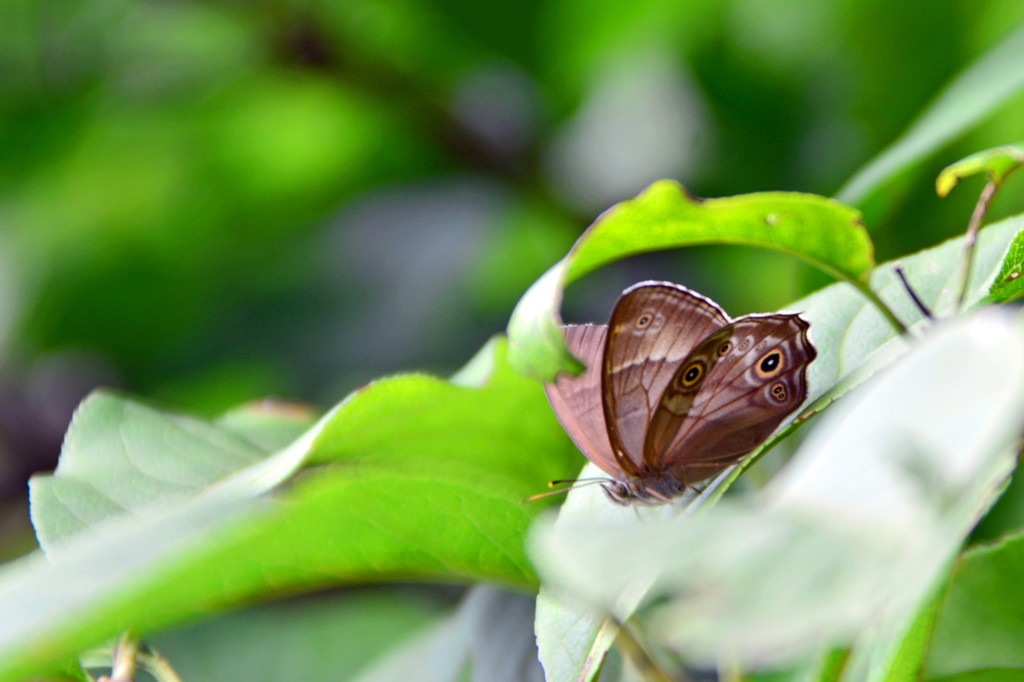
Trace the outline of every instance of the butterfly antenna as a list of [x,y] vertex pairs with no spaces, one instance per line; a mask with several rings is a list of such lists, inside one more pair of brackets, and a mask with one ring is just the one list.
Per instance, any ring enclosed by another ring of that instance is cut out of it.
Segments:
[[553,487],[557,485],[570,484],[600,482],[610,480],[603,477],[592,477],[594,478],[574,479],[569,479],[549,481],[548,486]]
[[557,490],[536,494],[524,499],[523,503],[530,502],[544,498],[567,493],[572,490],[579,488],[601,483],[610,480],[606,478],[590,478],[592,479],[558,480],[549,482],[549,487],[568,483],[573,484]]

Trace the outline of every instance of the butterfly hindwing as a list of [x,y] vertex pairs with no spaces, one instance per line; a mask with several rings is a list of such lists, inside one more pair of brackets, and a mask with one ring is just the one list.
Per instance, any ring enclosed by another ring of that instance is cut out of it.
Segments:
[[807,336],[808,323],[796,315],[748,315],[738,319],[700,345],[676,374],[683,376],[691,363],[702,361],[709,366],[684,414],[677,412],[672,387],[681,382],[675,378],[662,398],[652,422],[651,439],[657,443],[657,466],[682,473],[693,468],[686,479],[695,482],[699,470],[721,469],[739,460],[763,441],[804,401],[807,392],[806,367],[817,355]]

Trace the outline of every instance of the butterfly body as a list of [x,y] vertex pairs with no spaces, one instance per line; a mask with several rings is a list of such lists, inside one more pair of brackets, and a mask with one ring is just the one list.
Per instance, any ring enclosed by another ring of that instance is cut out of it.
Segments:
[[545,390],[560,422],[584,454],[612,477],[604,488],[617,503],[656,503],[670,500],[735,463],[765,440],[806,398],[806,367],[817,355],[806,334],[810,325],[797,314],[747,315],[733,320],[714,302],[679,285],[665,282],[642,282],[626,290],[615,305],[608,325],[571,325],[564,328],[568,348],[588,366],[579,377],[561,376]]

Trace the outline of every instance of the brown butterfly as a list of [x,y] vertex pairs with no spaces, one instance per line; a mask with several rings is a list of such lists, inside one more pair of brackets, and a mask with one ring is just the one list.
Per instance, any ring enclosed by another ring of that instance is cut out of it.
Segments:
[[588,366],[579,377],[562,375],[546,387],[548,398],[561,424],[586,457],[614,478],[602,484],[611,498],[620,504],[665,502],[734,464],[759,445],[804,401],[807,392],[806,369],[818,354],[808,338],[809,323],[796,314],[751,314],[733,320],[712,300],[674,283],[645,281],[626,289],[615,305],[608,325],[571,325],[564,328],[568,349]]

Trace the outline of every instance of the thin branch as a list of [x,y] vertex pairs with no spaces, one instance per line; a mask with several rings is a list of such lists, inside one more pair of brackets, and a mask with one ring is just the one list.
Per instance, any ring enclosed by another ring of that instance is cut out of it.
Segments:
[[848,279],[847,281],[857,288],[886,318],[898,333],[902,335],[907,333],[907,327],[899,319],[888,305],[871,289],[869,285],[861,281],[852,279]]
[[134,680],[139,650],[140,639],[138,634],[129,630],[122,634],[115,650],[111,673],[111,679],[118,682]]
[[619,622],[613,619],[618,629],[616,644],[622,653],[631,663],[642,680],[649,682],[688,682],[688,678],[680,671],[669,671],[650,654],[626,623]]
[[160,654],[152,650],[151,653],[140,653],[139,660],[142,666],[160,682],[183,682],[168,661]]
[[959,292],[957,300],[957,310],[963,310],[971,273],[974,252],[976,245],[978,233],[991,202],[999,188],[999,182],[989,173],[987,182],[972,213],[965,236],[963,260],[961,268],[961,279]]

